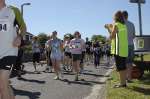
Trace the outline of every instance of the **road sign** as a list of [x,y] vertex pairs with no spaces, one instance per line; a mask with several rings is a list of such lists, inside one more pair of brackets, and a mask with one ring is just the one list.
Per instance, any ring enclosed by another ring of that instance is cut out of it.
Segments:
[[143,0],[130,0],[131,3],[145,3],[147,1]]

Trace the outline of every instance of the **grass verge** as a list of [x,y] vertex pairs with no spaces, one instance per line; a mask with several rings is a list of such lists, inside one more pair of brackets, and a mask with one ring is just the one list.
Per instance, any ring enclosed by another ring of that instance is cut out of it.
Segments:
[[117,82],[118,84],[119,78],[119,77],[116,71],[113,71],[111,77],[112,78],[107,81],[107,99],[150,99],[150,72],[145,72],[145,73],[142,79],[138,80],[133,80],[133,83],[128,84],[128,87],[126,88],[113,88],[113,84],[114,86]]

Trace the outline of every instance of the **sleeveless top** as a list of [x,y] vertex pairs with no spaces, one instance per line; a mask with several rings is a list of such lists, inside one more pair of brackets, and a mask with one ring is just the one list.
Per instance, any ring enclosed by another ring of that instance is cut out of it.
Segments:
[[116,46],[115,50],[115,54],[120,56],[123,57],[128,57],[128,38],[127,29],[126,25],[118,22],[117,21],[116,25],[118,29],[118,33],[116,33],[115,46],[116,44],[115,48]]
[[18,48],[13,46],[13,42],[14,40],[17,36],[16,27],[15,28],[16,23],[19,27],[19,28],[23,28],[25,25],[25,24],[22,17],[20,12],[19,12],[18,8],[12,6],[8,7],[7,6],[3,8],[0,11],[0,59],[7,56],[17,56],[18,52]]

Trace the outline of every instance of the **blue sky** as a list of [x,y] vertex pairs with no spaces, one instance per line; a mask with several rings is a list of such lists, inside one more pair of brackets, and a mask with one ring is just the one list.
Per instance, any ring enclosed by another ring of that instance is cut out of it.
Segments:
[[[24,9],[24,18],[27,25],[28,31],[36,35],[41,32],[45,32],[45,33],[49,34],[53,31],[56,30],[60,33],[58,35],[61,39],[65,33],[72,33],[77,30],[81,32],[83,38],[88,37],[90,37],[95,34],[100,34],[105,36],[109,36],[107,32],[104,28],[104,24],[113,22],[112,18],[114,14],[117,10],[127,10],[129,13],[129,20],[130,20],[135,24],[137,35],[139,32],[138,17],[137,4],[133,4],[129,3],[129,0],[6,0],[8,5],[14,5],[20,8],[21,3],[30,2],[32,6],[25,6]],[[149,14],[150,8],[150,0],[146,0],[146,4],[142,5],[143,29],[143,33],[146,35],[150,35],[150,12]]]

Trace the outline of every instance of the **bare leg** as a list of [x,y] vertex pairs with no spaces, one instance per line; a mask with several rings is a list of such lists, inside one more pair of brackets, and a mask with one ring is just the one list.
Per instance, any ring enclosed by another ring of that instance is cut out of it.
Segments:
[[80,65],[80,60],[77,60],[76,63],[76,69],[77,75],[79,73]]
[[61,78],[62,77],[63,79],[63,77],[60,67],[61,61],[57,60],[55,65],[57,69],[58,77],[60,73]]
[[132,80],[131,73],[132,68],[132,64],[127,64],[127,78],[128,80]]
[[33,64],[35,71],[37,71],[36,64],[36,62],[33,62]]
[[56,60],[54,59],[52,59],[52,65],[54,69],[56,75],[58,76],[58,70],[56,66]]
[[58,72],[60,72],[60,63],[62,62],[57,60],[56,63],[56,67]]
[[73,69],[75,73],[76,71],[76,61],[73,61],[72,63],[73,65]]
[[69,63],[68,61],[68,63],[70,68],[69,68],[71,72],[72,70],[72,59],[68,58]]
[[120,79],[120,83],[121,85],[125,85],[126,83],[126,70],[121,70],[123,71],[119,71]]
[[0,84],[1,88],[1,92],[0,90],[1,94],[1,98],[4,99],[14,99],[14,97],[13,92],[12,92],[10,87],[9,84],[9,79],[8,81],[9,77],[9,71],[5,70],[1,70],[0,73],[0,78],[1,84],[0,82],[1,86]]

